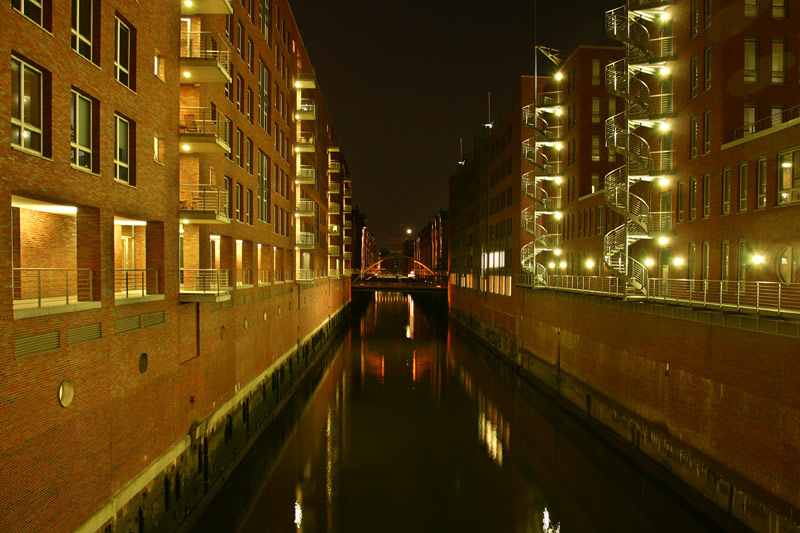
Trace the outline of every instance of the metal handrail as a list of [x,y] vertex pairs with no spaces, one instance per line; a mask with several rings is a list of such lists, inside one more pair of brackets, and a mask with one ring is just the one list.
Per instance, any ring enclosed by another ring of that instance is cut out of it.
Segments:
[[328,185],[328,192],[338,194],[336,193],[340,193],[341,187],[340,183],[338,182],[331,181]]
[[296,213],[315,213],[315,202],[312,200],[296,200]]
[[337,171],[341,169],[341,165],[340,161],[336,160],[330,160],[329,163],[329,170],[335,170]]
[[136,297],[143,297],[149,294],[160,294],[159,289],[159,282],[158,269],[115,269],[115,294],[124,294],[124,298],[130,298],[132,293]]
[[781,123],[796,119],[800,117],[800,105],[797,105],[782,111],[781,118],[781,122],[773,124],[774,118],[772,113],[767,117],[763,118],[752,123],[747,124],[735,130],[730,141],[733,141],[758,132],[766,130]]
[[224,216],[229,217],[229,209],[228,192],[220,187],[209,184],[181,184],[179,189],[180,191],[180,209],[183,211],[199,211],[206,212],[210,211]]
[[314,281],[314,271],[311,269],[296,269],[296,281]]
[[249,269],[237,269],[235,275],[236,273],[236,286],[245,285],[252,285],[252,271]]
[[299,245],[310,246],[314,246],[315,242],[315,234],[310,232],[306,232],[298,231],[296,234],[296,244]]
[[333,224],[329,224],[329,226],[328,231],[329,235],[339,235],[341,229],[339,225]]
[[263,286],[264,285],[269,285],[271,282],[271,278],[270,274],[271,270],[267,269],[259,269],[257,274],[258,276],[258,284]]
[[188,269],[180,268],[181,282],[181,292],[199,292],[204,295],[209,294],[214,294],[218,295],[227,294],[230,289],[230,278],[229,271],[224,269]]
[[352,205],[348,204],[343,204],[342,208],[344,213],[347,214],[352,212]]
[[739,311],[766,312],[780,315],[788,312],[800,314],[800,284],[786,284],[775,282],[751,281],[703,280],[683,279],[651,278],[648,287],[648,299],[662,302]]
[[231,121],[227,117],[217,110],[213,108],[187,107],[181,107],[180,110],[179,122],[180,134],[191,135],[213,135],[230,146],[231,132]]
[[297,142],[301,144],[307,144],[314,145],[314,134],[308,131],[304,131],[297,129]]
[[316,181],[316,168],[312,166],[306,165],[301,165],[297,167],[296,174],[296,180],[309,180]]
[[221,70],[230,75],[231,71],[231,53],[220,36],[214,32],[191,32],[181,32],[180,53],[180,58],[199,59],[208,59],[215,60],[218,64]]
[[76,303],[80,301],[94,301],[93,280],[93,269],[81,268],[32,268],[12,267],[12,300],[17,301],[35,301],[37,307],[42,307],[44,303],[50,303],[57,304],[63,299],[64,304]]
[[340,254],[340,247],[337,245],[329,245],[328,248],[328,255],[331,256],[339,256]]
[[328,211],[329,214],[334,214],[332,215],[340,214],[341,212],[341,206],[339,203],[335,202],[329,202]]
[[316,118],[316,108],[315,101],[310,98],[305,98],[298,101],[297,112],[313,113]]

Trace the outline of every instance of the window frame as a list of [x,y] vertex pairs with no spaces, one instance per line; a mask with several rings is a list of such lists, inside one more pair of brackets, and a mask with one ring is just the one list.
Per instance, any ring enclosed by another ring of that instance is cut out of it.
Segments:
[[[115,44],[114,67],[114,77],[116,81],[134,91],[133,75],[135,58],[134,45],[135,40],[133,36],[134,32],[133,28],[126,22],[117,15],[115,18]],[[121,44],[122,42],[120,28],[124,27],[127,32],[127,66],[121,65]],[[123,72],[127,77],[126,82],[120,77]]]
[[739,171],[739,207],[738,211],[741,213],[748,211],[747,210],[749,179],[748,172],[748,162],[744,161],[739,163],[738,167]]
[[[46,10],[50,7],[47,3],[47,0],[11,0],[11,9],[35,24],[46,31],[50,32],[50,28],[46,24],[48,21]],[[31,4],[39,9],[39,20],[37,20],[28,13],[26,7]]]
[[[743,75],[744,83],[758,83],[759,79],[759,39],[756,37],[748,37],[744,39],[743,68]],[[753,68],[748,68],[748,46],[752,45],[752,63],[750,66]]]
[[[135,185],[134,172],[131,149],[131,138],[133,130],[133,121],[115,111],[114,132],[114,180],[120,182],[133,186]],[[121,148],[120,138],[120,122],[126,123],[125,155],[125,161],[119,157]],[[126,178],[120,177],[120,171],[123,167],[126,171]]]
[[703,218],[709,218],[711,213],[711,174],[706,172],[703,176]]
[[730,172],[730,167],[724,167],[722,170],[722,180],[721,178],[722,190],[721,214],[726,215],[730,214],[731,187]]
[[[14,143],[12,134],[12,146],[24,151],[41,156],[45,156],[45,116],[44,112],[45,100],[45,72],[31,63],[17,56],[12,54],[11,61],[18,64],[18,77],[19,105],[16,110],[11,108],[10,119],[13,131],[14,127],[19,128],[19,135],[20,143]],[[38,100],[39,104],[38,115],[39,126],[27,121],[24,103],[26,92],[25,72],[26,68],[36,74],[38,79]],[[26,138],[35,139],[34,135],[38,135],[39,143],[39,149],[26,146],[22,140]],[[9,94],[13,94],[13,84]],[[19,117],[13,116],[17,110]]]
[[[72,88],[70,92],[71,124],[70,154],[71,166],[84,170],[93,171],[94,163],[94,152],[93,148],[94,142],[94,101],[86,95]],[[81,101],[85,101],[85,106],[88,110],[88,126],[89,130],[88,141],[88,146],[82,146],[78,140],[82,135],[82,127],[79,127],[82,121],[78,120],[78,115],[79,105]],[[88,157],[89,165],[85,166],[79,163],[82,151]]]
[[[787,81],[787,40],[784,38],[773,38],[771,48],[771,69],[770,80],[773,85],[784,85]],[[780,56],[779,61],[776,61],[776,45],[780,46],[779,47]],[[776,63],[779,63],[779,70],[776,70]]]
[[766,182],[767,178],[766,175],[767,161],[766,157],[759,157],[757,160],[757,173],[756,190],[757,196],[756,209],[764,209],[766,206]]
[[[74,52],[88,60],[94,62],[94,56],[95,52],[94,47],[94,0],[89,0],[89,34],[88,39],[80,30],[80,20],[83,13],[80,0],[72,0],[71,35],[71,47]],[[84,54],[81,50],[81,43],[88,45],[88,55]]]

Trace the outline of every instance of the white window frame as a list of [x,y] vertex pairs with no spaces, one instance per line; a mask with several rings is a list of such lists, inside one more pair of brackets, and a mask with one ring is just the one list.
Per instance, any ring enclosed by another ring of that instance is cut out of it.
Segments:
[[[131,185],[131,172],[130,149],[131,122],[127,119],[118,114],[115,114],[114,139],[114,176],[115,180]],[[121,129],[119,126],[120,122],[126,123],[126,130],[127,134],[125,140],[121,139]],[[123,141],[125,145],[124,147],[125,159],[120,158],[120,152]],[[124,178],[120,177],[120,169],[126,169],[127,176]]]
[[787,43],[786,39],[780,38],[772,39],[771,52],[771,83],[780,85],[786,83],[786,73],[787,67],[786,63],[787,49]]
[[[758,67],[759,43],[758,38],[746,38],[744,42],[743,67],[744,83],[757,83],[759,79]],[[748,48],[752,45],[752,56],[751,61],[748,61]]]
[[[17,63],[19,67],[18,73],[19,79],[19,106],[17,109],[18,117],[14,117],[14,109],[11,110],[11,121],[12,127],[18,127],[20,130],[19,138],[21,143],[11,143],[15,146],[23,150],[42,155],[44,148],[44,137],[43,128],[44,118],[43,111],[44,105],[43,82],[44,77],[43,72],[20,58],[12,56],[12,64]],[[26,94],[25,73],[25,69],[32,71],[38,75],[39,112],[38,115],[39,127],[28,121],[24,113],[24,95]],[[39,150],[25,146],[23,139],[30,137],[32,135],[39,135]]]
[[[44,2],[40,0],[12,0],[11,5],[12,9],[39,26],[44,28]],[[39,20],[34,19],[36,18],[31,17],[26,8],[29,4],[39,9]]]
[[[86,16],[81,8],[81,0],[72,0],[73,18],[77,27],[71,23],[71,47],[76,53],[92,62],[94,53],[93,42],[93,20],[94,0],[89,0],[88,4],[89,32],[88,37],[80,32],[81,18]],[[81,50],[81,42],[89,46],[88,55],[85,55]]]
[[[93,155],[92,148],[93,133],[92,129],[93,125],[93,103],[91,99],[72,89],[71,96],[71,164],[76,167],[83,169],[92,170]],[[80,126],[82,122],[78,117],[79,103],[84,100],[89,111],[88,121],[89,127],[89,146],[84,146],[79,143],[78,139],[80,139],[83,133]],[[87,153],[89,160],[88,166],[84,166],[79,163],[81,152]]]
[[[131,40],[132,30],[128,25],[119,18],[115,16],[115,59],[114,63],[115,73],[115,79],[120,83],[129,88],[132,88],[131,60],[133,53]],[[124,27],[127,32],[128,55],[127,60],[127,67],[123,66],[121,62],[121,47],[120,28]],[[121,79],[122,72],[127,76],[127,82]]]

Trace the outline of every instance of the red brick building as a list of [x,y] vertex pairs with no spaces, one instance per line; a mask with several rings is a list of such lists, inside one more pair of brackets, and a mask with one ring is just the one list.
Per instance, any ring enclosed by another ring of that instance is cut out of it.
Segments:
[[0,222],[8,234],[1,242],[0,297],[2,432],[0,531],[134,529],[136,523],[175,528],[255,431],[309,364],[309,355],[349,301],[347,245],[351,183],[328,113],[289,6],[285,0],[153,2],[45,1],[15,0],[1,8],[0,46],[10,54],[0,90],[8,103],[0,112],[11,128],[0,150]]

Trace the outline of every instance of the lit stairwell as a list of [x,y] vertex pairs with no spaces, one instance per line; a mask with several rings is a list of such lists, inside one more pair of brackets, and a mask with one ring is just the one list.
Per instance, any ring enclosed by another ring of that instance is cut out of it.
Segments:
[[647,78],[670,76],[666,61],[673,56],[673,39],[670,35],[651,39],[650,28],[655,29],[670,17],[666,7],[674,2],[659,0],[629,0],[627,4],[606,13],[606,36],[626,44],[626,57],[606,66],[606,87],[608,92],[623,99],[625,103],[623,111],[608,118],[605,125],[606,145],[625,158],[625,164],[609,172],[605,179],[605,200],[608,207],[621,216],[622,221],[604,236],[604,262],[614,275],[625,283],[626,297],[647,296],[648,268],[631,256],[630,247],[639,240],[652,238],[654,230],[661,231],[664,213],[652,213],[646,201],[632,192],[630,187],[641,181],[664,180],[672,171],[672,157],[671,140],[666,150],[661,139],[662,150],[652,150],[647,139],[659,139],[653,131],[668,135],[670,124],[665,120],[672,115],[672,93],[652,94]]
[[533,276],[533,286],[547,286],[549,279],[548,270],[541,264],[537,262],[537,254],[547,251],[557,251],[561,244],[561,234],[558,230],[559,224],[554,222],[560,219],[561,197],[551,194],[552,188],[544,186],[550,183],[561,184],[561,167],[560,152],[562,148],[562,129],[559,118],[562,114],[561,103],[561,90],[536,95],[536,102],[523,108],[523,123],[533,130],[533,136],[523,142],[522,150],[525,160],[534,166],[534,170],[527,172],[522,178],[522,188],[524,195],[532,201],[532,205],[525,208],[521,214],[522,230],[533,239],[523,246],[521,252],[521,261],[523,269]]

